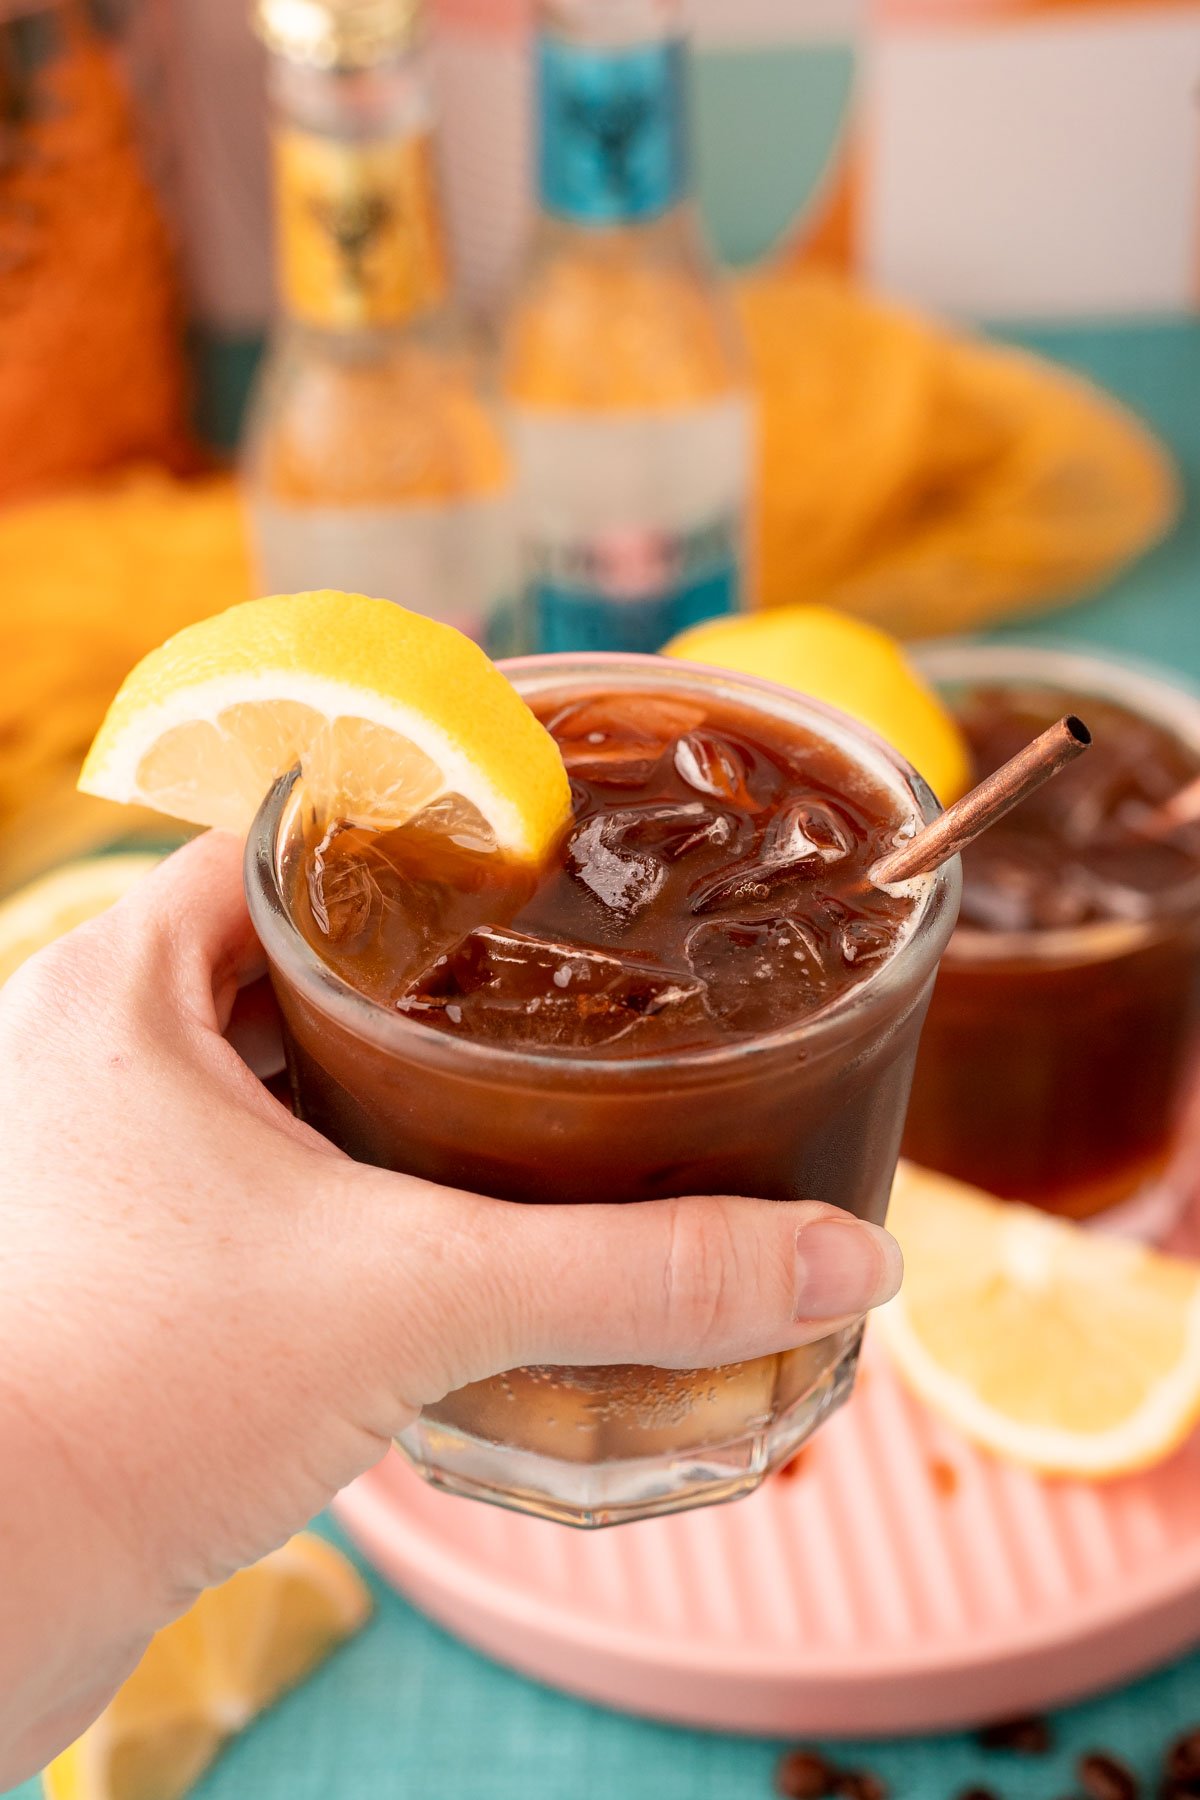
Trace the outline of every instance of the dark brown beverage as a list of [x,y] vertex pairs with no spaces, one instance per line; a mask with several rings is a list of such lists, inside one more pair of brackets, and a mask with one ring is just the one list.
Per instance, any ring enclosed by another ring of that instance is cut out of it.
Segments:
[[[778,689],[647,659],[537,659],[517,667],[519,684],[558,742],[571,777],[575,817],[552,866],[534,880],[469,845],[455,846],[417,821],[385,835],[341,828],[306,839],[299,797],[277,795],[250,888],[288,1027],[293,1086],[302,1115],[355,1157],[519,1201],[610,1201],[722,1192],[827,1200],[878,1222],[885,1212],[918,1034],[937,955],[951,925],[955,871],[923,878],[900,896],[872,889],[866,870],[933,806],[889,755],[846,722]],[[480,1383],[427,1410],[403,1447],[442,1483],[581,1522],[635,1516],[746,1490],[799,1442],[849,1385],[857,1336],[853,1328],[810,1348],[714,1371],[529,1369]]]
[[[923,1040],[903,1144],[911,1158],[1000,1194],[1081,1218],[1103,1211],[1160,1180],[1172,1155],[1200,1017],[1200,824],[1163,834],[1155,830],[1156,812],[1200,772],[1200,746],[1167,713],[1054,682],[1052,669],[1045,679],[981,680],[954,689],[954,706],[972,749],[976,779],[988,773],[1063,712],[1080,711],[1092,730],[1093,749],[965,850],[961,921],[941,969]],[[1139,678],[1128,676],[1132,701]]]
[[313,948],[369,999],[457,1039],[608,1058],[686,1053],[793,1025],[863,982],[905,931],[915,903],[871,887],[866,871],[894,841],[901,819],[895,797],[814,734],[761,719],[726,701],[704,707],[667,696],[598,693],[585,698],[540,697],[533,709],[555,738],[571,778],[574,818],[554,860],[535,882],[500,859],[457,847],[415,823],[381,835],[335,826],[294,873],[291,913]]

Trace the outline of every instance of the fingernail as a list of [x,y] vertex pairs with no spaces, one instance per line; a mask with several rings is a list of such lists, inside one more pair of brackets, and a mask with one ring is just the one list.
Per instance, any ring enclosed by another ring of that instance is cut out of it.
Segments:
[[903,1265],[899,1246],[885,1230],[847,1215],[840,1217],[822,1215],[799,1227],[796,1237],[797,1266],[796,1317],[801,1320],[831,1318],[861,1314],[891,1298],[900,1286]]

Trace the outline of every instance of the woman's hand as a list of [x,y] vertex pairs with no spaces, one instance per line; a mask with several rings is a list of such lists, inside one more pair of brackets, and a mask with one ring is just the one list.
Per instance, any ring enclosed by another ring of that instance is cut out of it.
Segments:
[[0,1469],[0,1788],[44,1762],[101,1708],[156,1630],[201,1590],[281,1542],[378,1457],[423,1404],[464,1383],[524,1362],[709,1366],[803,1344],[887,1298],[899,1284],[900,1254],[887,1234],[826,1206],[712,1197],[620,1206],[515,1206],[355,1164],[292,1116],[259,1081],[231,1043],[254,1022],[244,992],[265,970],[242,900],[239,844],[214,832],[179,851],[117,907],[40,954],[13,977],[0,1000]]

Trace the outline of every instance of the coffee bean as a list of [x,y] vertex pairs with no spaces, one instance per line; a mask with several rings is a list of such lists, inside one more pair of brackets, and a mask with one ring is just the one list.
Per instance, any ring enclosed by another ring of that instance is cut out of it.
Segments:
[[934,1458],[929,1462],[929,1474],[934,1489],[940,1496],[948,1498],[956,1494],[959,1484],[959,1477],[954,1465],[944,1459]]
[[870,1771],[862,1770],[845,1770],[837,1773],[834,1792],[844,1800],[889,1800],[889,1790],[884,1782]]
[[1002,1750],[1024,1755],[1045,1755],[1052,1749],[1053,1739],[1050,1722],[1042,1715],[1026,1715],[990,1724],[975,1734],[980,1747],[986,1750]]
[[1170,1784],[1188,1783],[1200,1784],[1200,1726],[1180,1736],[1170,1745],[1164,1760],[1164,1776]]
[[775,1777],[776,1792],[786,1800],[824,1800],[833,1793],[836,1773],[819,1752],[803,1749],[796,1749],[784,1755],[777,1766]]
[[803,1472],[810,1456],[810,1449],[806,1447],[798,1451],[786,1462],[774,1471],[774,1476],[777,1481],[788,1481],[793,1480]]
[[1139,1800],[1140,1786],[1136,1776],[1126,1765],[1106,1751],[1096,1750],[1084,1754],[1076,1763],[1076,1771],[1083,1790],[1093,1800]]

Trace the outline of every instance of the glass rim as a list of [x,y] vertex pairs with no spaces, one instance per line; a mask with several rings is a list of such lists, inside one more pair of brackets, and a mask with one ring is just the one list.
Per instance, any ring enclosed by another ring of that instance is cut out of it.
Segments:
[[[910,646],[909,655],[915,667],[939,691],[964,682],[1012,682],[1065,690],[1080,704],[1085,715],[1088,697],[1112,702],[1154,724],[1165,725],[1200,755],[1200,689],[1148,660],[1066,642],[980,642],[967,639],[948,638]],[[1165,938],[1191,915],[1200,899],[1200,873],[1171,891],[1148,918],[1133,920],[1100,920],[1072,926],[989,932],[966,924],[958,924],[944,956],[957,965],[1080,963],[1111,960]]]
[[[805,1054],[836,1046],[865,1018],[888,1007],[911,981],[914,991],[933,972],[952,931],[962,879],[958,856],[910,884],[917,903],[897,948],[860,983],[815,1012],[779,1030],[738,1038],[705,1049],[666,1051],[649,1056],[580,1054],[547,1046],[533,1049],[452,1037],[369,999],[320,956],[292,921],[283,892],[278,851],[297,774],[295,769],[276,782],[262,803],[247,838],[244,863],[245,888],[252,921],[270,962],[348,1032],[394,1054],[425,1062],[438,1061],[481,1075],[553,1073],[556,1082],[590,1079],[609,1083],[656,1074],[713,1071],[771,1058],[801,1045]],[[838,710],[788,688],[750,676],[677,659],[629,653],[560,653],[509,659],[496,664],[523,691],[594,686],[597,671],[634,673],[633,684],[647,692],[715,686],[721,697],[822,732],[905,803],[914,823],[933,819],[942,809],[921,776],[873,731]]]

